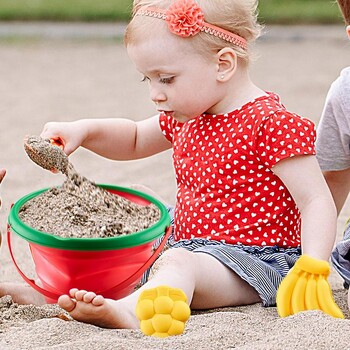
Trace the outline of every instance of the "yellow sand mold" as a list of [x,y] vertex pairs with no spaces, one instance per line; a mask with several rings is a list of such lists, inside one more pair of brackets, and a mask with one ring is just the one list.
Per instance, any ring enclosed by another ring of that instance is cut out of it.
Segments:
[[181,335],[184,331],[186,322],[190,316],[190,310],[185,293],[181,289],[168,287],[169,286],[159,286],[155,288],[146,290],[141,293],[136,308],[136,315],[140,322],[140,330],[146,335],[158,337],[166,337],[174,335]]

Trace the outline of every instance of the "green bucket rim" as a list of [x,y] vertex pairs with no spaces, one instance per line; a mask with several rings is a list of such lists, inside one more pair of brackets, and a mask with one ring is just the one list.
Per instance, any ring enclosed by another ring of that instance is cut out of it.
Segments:
[[152,241],[162,236],[170,225],[170,216],[165,206],[157,199],[147,194],[137,190],[125,187],[105,184],[96,184],[103,188],[135,195],[144,199],[156,205],[160,211],[160,218],[157,223],[144,230],[121,236],[101,238],[66,238],[40,231],[33,228],[27,225],[21,221],[18,215],[20,208],[28,201],[51,188],[46,188],[27,194],[14,203],[10,211],[8,219],[9,228],[22,238],[28,241],[36,244],[53,248],[68,250],[91,251],[110,250],[114,250],[135,247]]

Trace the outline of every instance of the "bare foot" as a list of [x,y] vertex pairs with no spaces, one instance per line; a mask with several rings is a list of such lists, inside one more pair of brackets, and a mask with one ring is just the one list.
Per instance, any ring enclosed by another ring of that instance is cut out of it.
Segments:
[[61,295],[58,300],[58,305],[69,313],[75,320],[96,325],[102,327],[107,328],[130,329],[139,329],[139,323],[131,307],[121,300],[116,301],[111,299],[105,299],[102,295],[97,295],[93,292],[88,292],[84,290],[79,290],[74,288],[69,291],[69,295]]
[[21,284],[8,282],[0,283],[0,297],[7,295],[10,295],[15,303],[20,304],[29,305],[27,304],[39,305],[37,306],[44,305],[46,302],[44,296],[31,287],[25,284]]

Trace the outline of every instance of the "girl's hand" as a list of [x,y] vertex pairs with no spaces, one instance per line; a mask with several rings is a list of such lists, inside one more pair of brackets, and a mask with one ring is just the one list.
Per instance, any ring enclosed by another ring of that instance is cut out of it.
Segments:
[[74,152],[77,148],[81,146],[85,138],[85,130],[82,123],[77,121],[73,122],[52,122],[46,123],[40,136],[45,139],[50,139],[52,143],[62,147],[63,151],[68,155]]

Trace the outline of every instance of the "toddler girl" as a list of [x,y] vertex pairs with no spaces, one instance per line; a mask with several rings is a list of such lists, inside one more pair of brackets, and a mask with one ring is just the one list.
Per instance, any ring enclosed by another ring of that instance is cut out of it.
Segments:
[[[60,123],[51,122],[45,126],[41,136],[61,141],[68,155],[81,146],[109,159],[124,160],[144,158],[172,148],[178,190],[175,209],[173,238],[167,243],[172,247],[164,252],[154,265],[150,279],[134,293],[120,300],[108,300],[92,292],[74,289],[59,298],[58,304],[78,320],[112,328],[140,328],[145,334],[164,336],[182,333],[190,313],[189,308],[202,309],[244,305],[260,302],[265,306],[276,305],[276,292],[281,282],[298,259],[300,281],[321,275],[326,279],[329,270],[328,261],[335,238],[336,212],[331,196],[315,157],[315,130],[312,122],[286,110],[275,93],[265,91],[253,83],[249,75],[250,46],[259,35],[255,1],[239,0],[210,1],[178,0],[140,0],[134,2],[133,17],[126,30],[125,41],[129,56],[148,84],[150,97],[157,107],[157,115],[139,122],[125,119],[89,119]],[[310,308],[305,303],[298,278],[292,272],[279,296],[280,314],[284,316]],[[335,307],[327,281],[319,308],[331,314],[321,303]],[[292,289],[297,289],[298,293],[291,296]],[[342,317],[340,310],[334,316]]]

